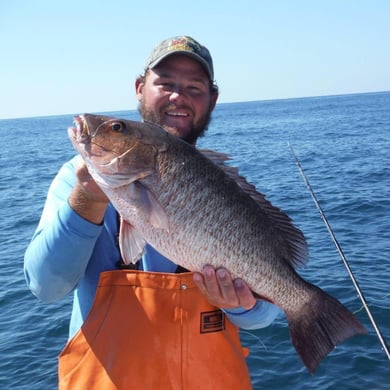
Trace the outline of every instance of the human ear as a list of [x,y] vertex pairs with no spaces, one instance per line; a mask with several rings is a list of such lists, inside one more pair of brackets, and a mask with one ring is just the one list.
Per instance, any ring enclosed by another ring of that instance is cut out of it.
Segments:
[[137,101],[141,101],[143,96],[143,90],[145,83],[144,78],[142,77],[137,77],[135,81],[135,86],[136,98],[139,100]]

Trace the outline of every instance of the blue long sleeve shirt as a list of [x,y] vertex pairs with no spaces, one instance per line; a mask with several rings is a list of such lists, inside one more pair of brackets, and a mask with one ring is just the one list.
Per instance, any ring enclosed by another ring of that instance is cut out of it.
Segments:
[[[77,156],[62,166],[50,187],[40,221],[25,254],[24,265],[25,278],[30,289],[39,299],[45,302],[52,302],[63,298],[70,293],[74,294],[72,314],[70,324],[69,337],[73,336],[82,325],[88,314],[93,302],[101,272],[112,270],[116,269],[116,263],[120,257],[117,241],[118,230],[117,215],[115,210],[109,203],[102,225],[96,225],[80,217],[68,204],[68,198],[76,182],[76,176],[75,172],[79,156]],[[230,321],[241,328],[253,329],[267,326],[273,321],[280,311],[277,307],[267,302],[259,300],[251,311],[240,308],[224,310]],[[140,263],[140,269],[146,271],[175,273],[177,266],[148,245]]]

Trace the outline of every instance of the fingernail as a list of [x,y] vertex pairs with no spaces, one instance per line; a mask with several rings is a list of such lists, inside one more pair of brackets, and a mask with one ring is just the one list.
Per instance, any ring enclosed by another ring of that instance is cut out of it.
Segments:
[[212,277],[214,273],[214,269],[211,267],[207,266],[203,269],[205,270],[203,271],[206,276],[208,277]]
[[238,289],[242,289],[244,285],[242,280],[240,279],[235,279],[233,282],[236,288]]
[[194,273],[193,278],[195,282],[200,282],[202,280],[202,276],[198,273]]

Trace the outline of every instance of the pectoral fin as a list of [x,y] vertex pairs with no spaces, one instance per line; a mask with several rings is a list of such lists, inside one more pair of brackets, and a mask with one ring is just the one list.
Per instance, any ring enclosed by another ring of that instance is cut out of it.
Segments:
[[131,225],[125,221],[121,220],[119,236],[119,245],[123,262],[127,265],[131,263],[135,264],[142,256],[144,252],[146,243],[144,239],[136,229]]
[[169,228],[169,222],[167,214],[154,195],[150,190],[138,181],[136,181],[128,186],[127,192],[127,198],[132,205],[154,228],[158,228],[168,230]]

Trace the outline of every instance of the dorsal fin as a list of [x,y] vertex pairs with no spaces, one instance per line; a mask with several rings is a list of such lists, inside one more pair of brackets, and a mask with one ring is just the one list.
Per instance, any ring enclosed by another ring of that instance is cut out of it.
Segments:
[[238,168],[226,165],[225,162],[231,159],[229,155],[211,150],[199,150],[202,154],[223,170],[228,176],[236,182],[241,189],[245,192],[256,202],[275,224],[275,227],[280,230],[284,234],[291,249],[292,257],[293,258],[289,259],[294,267],[298,267],[303,265],[307,262],[308,256],[308,247],[304,235],[298,228],[294,226],[291,219],[282,211],[278,208],[272,205],[265,197],[265,195],[257,191],[255,186],[247,181],[246,178],[240,175]]

